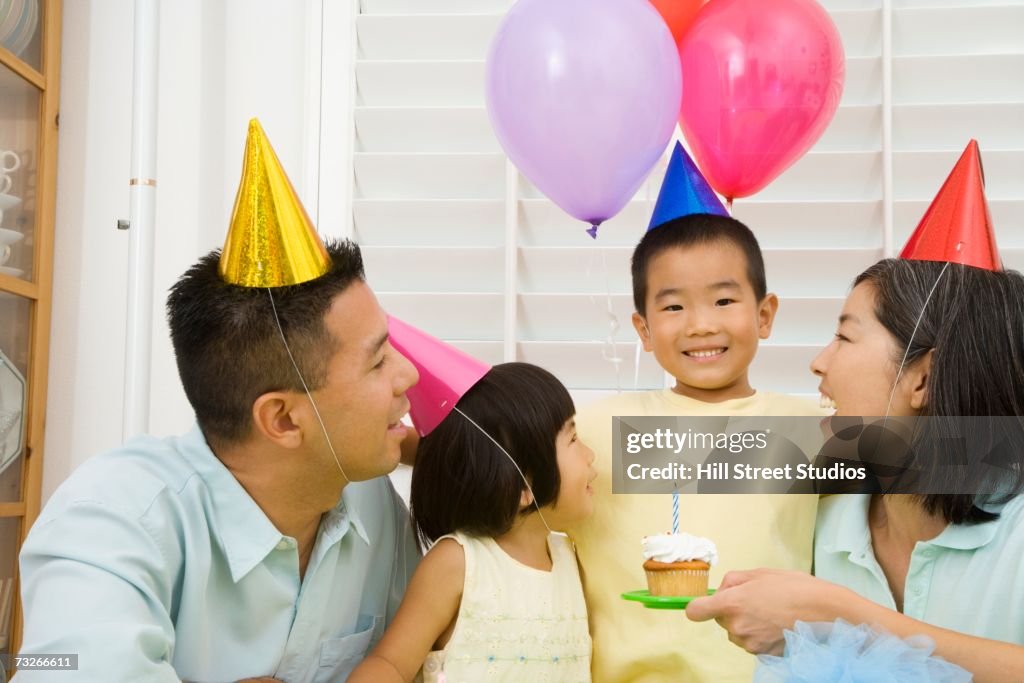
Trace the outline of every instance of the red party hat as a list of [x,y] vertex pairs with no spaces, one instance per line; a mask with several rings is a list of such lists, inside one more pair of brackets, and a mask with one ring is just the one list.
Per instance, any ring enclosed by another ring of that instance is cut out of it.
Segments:
[[984,193],[984,175],[977,141],[972,139],[944,183],[899,256],[906,259],[958,263],[994,271],[1001,270],[1002,265],[994,235],[990,213]]
[[410,416],[417,431],[421,437],[430,433],[452,410],[461,397],[490,370],[490,366],[400,320],[388,316],[389,340],[391,345],[414,365],[419,373],[419,382],[406,392],[411,404]]

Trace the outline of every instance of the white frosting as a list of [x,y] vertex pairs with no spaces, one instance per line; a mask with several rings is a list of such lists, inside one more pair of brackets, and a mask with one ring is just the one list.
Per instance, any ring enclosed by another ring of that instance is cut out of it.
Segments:
[[643,542],[643,552],[644,558],[666,563],[698,560],[706,562],[710,565],[715,565],[718,560],[716,545],[709,539],[684,533],[680,534],[666,534],[644,537]]

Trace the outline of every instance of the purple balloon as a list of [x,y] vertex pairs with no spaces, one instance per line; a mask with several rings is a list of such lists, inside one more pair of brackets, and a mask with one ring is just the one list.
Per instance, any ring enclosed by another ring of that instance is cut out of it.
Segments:
[[511,161],[542,192],[571,216],[596,226],[618,213],[632,198],[668,144],[674,130],[681,104],[681,71],[677,49],[667,25],[648,0],[520,0],[510,9],[491,44],[486,73],[486,102],[492,127]]

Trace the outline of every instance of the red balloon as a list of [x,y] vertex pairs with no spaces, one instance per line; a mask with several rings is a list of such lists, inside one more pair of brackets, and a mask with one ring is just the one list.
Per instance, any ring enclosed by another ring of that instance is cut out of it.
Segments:
[[843,88],[845,62],[840,36],[828,14],[815,0],[713,0],[702,9],[679,46],[683,79],[683,94],[679,125],[709,183],[729,200],[757,193],[793,164],[820,138],[838,108]]
[[700,8],[704,5],[706,0],[649,0],[662,16],[669,28],[677,45],[683,35],[693,22]]

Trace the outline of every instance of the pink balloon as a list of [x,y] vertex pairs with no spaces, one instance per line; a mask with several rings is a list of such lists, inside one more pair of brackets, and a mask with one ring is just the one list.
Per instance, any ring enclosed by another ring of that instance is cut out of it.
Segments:
[[845,63],[840,35],[828,14],[815,0],[711,0],[700,12],[679,46],[683,79],[683,93],[680,126],[706,178],[714,188],[729,199],[751,195],[764,188],[803,155],[820,138],[839,105],[843,87]]
[[678,52],[668,27],[648,0],[518,0],[505,17],[493,40],[486,64],[486,105],[494,133],[511,160],[536,187],[568,214],[595,226],[617,214],[633,196],[670,141],[679,111],[681,88]]

